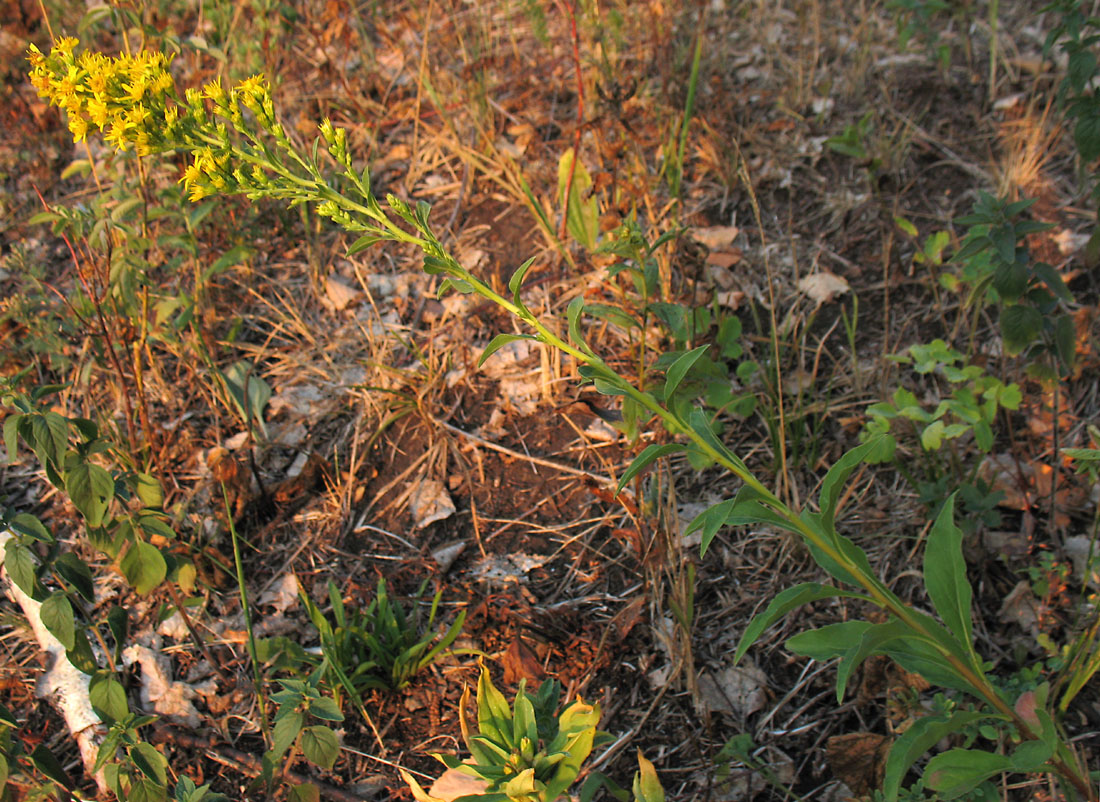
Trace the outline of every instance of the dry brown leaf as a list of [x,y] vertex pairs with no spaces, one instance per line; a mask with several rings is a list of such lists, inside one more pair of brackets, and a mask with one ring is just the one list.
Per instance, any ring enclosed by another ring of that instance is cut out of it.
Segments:
[[881,787],[888,753],[893,742],[890,737],[872,733],[853,733],[829,738],[826,743],[826,760],[833,774],[850,788],[855,796],[862,797]]
[[847,280],[828,271],[823,271],[803,277],[799,282],[799,289],[819,305],[830,302],[838,295],[846,293],[850,290]]
[[534,654],[518,634],[511,641],[502,658],[503,672],[503,679],[506,684],[516,684],[522,679],[526,679],[528,683],[535,684],[541,681],[545,676],[545,672]]
[[740,233],[740,229],[735,226],[714,226],[710,227],[693,229],[690,233],[693,239],[713,251],[721,250],[729,247]]

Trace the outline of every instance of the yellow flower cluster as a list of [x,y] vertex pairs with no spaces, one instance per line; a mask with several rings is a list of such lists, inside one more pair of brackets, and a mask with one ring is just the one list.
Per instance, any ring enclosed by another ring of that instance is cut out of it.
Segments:
[[[285,136],[277,123],[269,86],[262,75],[254,75],[226,91],[217,80],[200,89],[188,89],[181,100],[169,71],[170,59],[161,52],[144,51],[135,56],[123,55],[108,57],[96,52],[73,53],[79,40],[69,37],[56,40],[48,57],[32,44],[29,49],[30,79],[40,96],[65,110],[75,143],[83,140],[94,128],[102,132],[106,141],[123,151],[132,145],[140,155],[177,148],[189,151],[194,159],[181,180],[193,201],[222,192],[252,192],[269,186],[265,171],[250,156],[254,149],[240,147],[231,142],[226,120],[236,131],[257,142],[255,125],[271,134]],[[246,172],[238,165],[252,161],[252,168]],[[246,122],[243,109],[250,111],[253,119]]]
[[176,97],[174,82],[168,70],[170,60],[164,53],[144,51],[136,56],[122,55],[110,58],[95,52],[73,53],[79,40],[68,36],[56,41],[48,57],[32,44],[29,50],[30,79],[40,96],[67,111],[69,128],[77,142],[82,141],[93,127],[104,133],[105,139],[122,151],[133,145],[141,155],[172,147],[180,112],[172,100]]

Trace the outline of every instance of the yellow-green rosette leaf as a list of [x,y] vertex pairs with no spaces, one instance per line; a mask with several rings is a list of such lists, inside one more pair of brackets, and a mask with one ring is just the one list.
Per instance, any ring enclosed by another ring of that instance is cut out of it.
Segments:
[[639,769],[635,776],[633,782],[633,793],[635,802],[665,802],[665,795],[653,765],[649,760],[645,758],[639,749],[638,756]]

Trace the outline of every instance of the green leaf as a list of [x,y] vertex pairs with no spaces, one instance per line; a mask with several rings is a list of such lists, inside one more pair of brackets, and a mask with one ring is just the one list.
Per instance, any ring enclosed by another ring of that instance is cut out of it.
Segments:
[[569,232],[577,242],[590,251],[594,249],[599,231],[599,217],[598,202],[595,194],[591,192],[592,182],[591,176],[582,162],[576,161],[573,148],[569,148],[559,159],[558,172],[558,196],[560,205],[566,209],[566,224]]
[[922,447],[928,451],[936,451],[940,449],[944,437],[945,425],[942,420],[935,420],[921,431],[920,439]]
[[8,522],[8,526],[16,533],[47,544],[53,543],[55,539],[37,517],[28,513],[17,513]]
[[1057,355],[1064,369],[1070,370],[1074,367],[1076,360],[1076,343],[1077,337],[1074,322],[1071,316],[1067,314],[1061,314],[1054,320],[1054,342]]
[[6,757],[2,754],[0,754],[0,794],[2,794],[6,786],[9,775],[9,766]]
[[328,721],[340,722],[344,720],[344,716],[335,701],[328,697],[321,697],[311,701],[309,708],[310,714],[320,719]]
[[131,544],[122,559],[119,567],[128,582],[139,595],[146,595],[158,586],[165,579],[167,572],[167,565],[159,550],[150,544],[140,540],[135,540]]
[[831,529],[834,523],[835,512],[844,484],[855,468],[865,461],[867,457],[879,448],[878,437],[869,440],[865,443],[850,450],[841,457],[828,471],[822,482],[819,498],[819,509],[827,525]]
[[885,767],[882,791],[886,802],[893,802],[897,799],[899,790],[907,772],[917,759],[945,737],[961,730],[981,720],[989,718],[988,714],[975,711],[957,710],[951,713],[917,718],[894,743],[890,750]]
[[837,670],[836,688],[838,704],[842,702],[848,681],[852,673],[866,658],[884,651],[883,646],[888,643],[899,639],[914,637],[912,629],[900,621],[894,620],[883,623],[871,625],[865,629],[858,644],[847,651],[843,656]]
[[1068,303],[1073,302],[1073,296],[1067,287],[1058,271],[1053,268],[1050,264],[1043,262],[1036,262],[1032,267],[1033,271],[1044,283],[1053,295]]
[[941,793],[943,799],[950,800],[960,797],[976,787],[985,780],[993,776],[1012,769],[1012,760],[1006,756],[978,750],[954,748],[933,757],[929,762],[924,773],[926,787]]
[[375,234],[367,234],[357,238],[347,250],[347,256],[352,256],[367,249],[376,243],[384,241],[385,237]]
[[3,436],[8,462],[15,462],[17,458],[18,436],[19,425],[25,416],[17,413],[12,413],[5,418],[3,426]]
[[232,365],[222,376],[227,390],[242,420],[250,427],[253,420],[262,434],[266,439],[267,433],[263,417],[263,412],[272,395],[272,390],[263,378],[255,374],[254,366],[241,360]]
[[54,561],[54,566],[63,579],[72,585],[80,596],[90,603],[95,603],[95,590],[91,572],[87,564],[72,552],[65,552]]
[[665,795],[653,765],[649,760],[645,758],[639,749],[638,756],[639,769],[635,776],[633,784],[633,793],[635,802],[665,802]]
[[312,783],[307,782],[291,787],[289,795],[289,799],[293,802],[321,802],[321,795],[318,786]]
[[1043,316],[1036,308],[1026,305],[1020,304],[1006,307],[1002,310],[1000,321],[1001,329],[1006,351],[1011,355],[1017,355],[1037,340],[1043,329]]
[[628,331],[633,328],[640,328],[640,323],[632,316],[617,307],[605,304],[585,304],[585,313],[591,316],[608,322],[624,330]]
[[753,618],[740,639],[734,657],[734,663],[738,663],[747,650],[764,632],[771,625],[794,609],[820,599],[840,597],[867,599],[860,594],[817,583],[804,583],[781,592],[774,598],[764,612]]
[[31,550],[13,539],[6,542],[4,565],[13,582],[28,596],[33,597],[37,578],[35,559]]
[[163,494],[159,480],[149,474],[138,472],[135,477],[136,492],[145,507],[154,508],[161,508],[163,504]]
[[283,707],[279,712],[272,730],[272,751],[278,756],[283,755],[295,741],[305,722],[304,712],[291,708]]
[[925,585],[935,610],[948,628],[968,650],[972,650],[972,620],[971,616],[972,590],[966,575],[966,566],[962,551],[963,532],[954,524],[954,515],[956,494],[952,494],[944,504],[932,527],[924,555],[923,573]]
[[651,444],[635,457],[620,478],[616,488],[616,496],[637,475],[656,460],[667,455],[684,451],[685,447],[679,444]]
[[51,780],[60,784],[71,791],[75,790],[75,785],[58,760],[46,746],[39,744],[31,754],[31,759],[35,767]]
[[114,480],[110,473],[100,466],[87,462],[81,461],[65,473],[65,489],[73,503],[85,518],[89,526],[96,527],[101,526],[114,494]]
[[83,673],[90,675],[94,674],[99,668],[84,628],[78,628],[75,633],[74,640],[74,648],[66,651],[66,657],[73,666]]
[[512,295],[514,305],[521,308],[525,308],[520,298],[520,294],[525,277],[528,271],[535,261],[536,257],[531,257],[518,267],[511,276],[508,283],[508,288]]
[[487,668],[483,664],[480,671],[477,692],[477,716],[479,732],[489,741],[499,745],[510,744],[511,723],[512,715],[506,700],[493,684]]
[[483,351],[477,363],[478,369],[493,354],[498,350],[509,343],[521,340],[537,340],[536,336],[525,334],[513,334],[503,333],[495,336]]
[[66,594],[60,590],[52,593],[44,600],[40,609],[40,616],[43,624],[50,633],[68,650],[74,648],[75,630],[74,612]]
[[326,726],[316,725],[302,729],[300,745],[304,756],[311,762],[326,769],[332,769],[339,754],[339,741],[333,730]]
[[579,323],[580,317],[584,308],[584,298],[578,294],[570,303],[567,308],[568,331],[571,340],[580,347],[587,352],[588,348],[581,334]]
[[1001,296],[1005,302],[1015,302],[1027,289],[1029,275],[1026,264],[1013,259],[1005,262],[996,269],[992,281],[992,286]]
[[785,648],[794,653],[821,662],[843,656],[846,652],[858,648],[861,639],[866,631],[872,626],[868,621],[852,620],[833,624],[799,633],[786,640]]
[[703,345],[681,355],[669,368],[666,374],[663,397],[667,403],[687,373],[695,363],[708,349],[710,345]]
[[130,713],[124,688],[110,671],[97,671],[92,677],[89,683],[89,700],[96,713],[105,720],[114,721],[121,721]]
[[1100,114],[1093,112],[1080,116],[1074,128],[1074,140],[1083,162],[1087,164],[1100,157]]
[[163,787],[167,782],[166,768],[167,762],[163,754],[152,745],[146,742],[138,742],[130,753],[131,757],[140,770],[149,778]]
[[704,554],[721,527],[725,525],[738,500],[736,496],[713,505],[695,517],[684,530],[683,534],[685,538],[698,529],[702,529],[701,542],[701,553]]

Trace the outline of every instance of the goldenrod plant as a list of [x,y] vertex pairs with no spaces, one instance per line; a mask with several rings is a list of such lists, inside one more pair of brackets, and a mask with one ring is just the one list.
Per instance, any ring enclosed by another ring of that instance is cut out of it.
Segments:
[[[414,244],[424,251],[424,270],[441,278],[439,293],[477,294],[515,317],[526,331],[496,335],[481,355],[482,362],[507,343],[525,338],[573,356],[582,377],[603,393],[631,399],[668,432],[669,440],[647,446],[620,476],[619,490],[659,458],[686,452],[718,464],[740,481],[740,491],[697,516],[687,531],[700,531],[704,554],[722,526],[760,523],[793,533],[835,584],[805,583],[782,592],[745,628],[736,651],[737,660],[774,623],[805,603],[842,597],[880,610],[872,615],[798,634],[786,642],[790,651],[820,660],[838,659],[837,698],[842,699],[855,669],[869,656],[885,655],[934,684],[974,699],[976,709],[917,719],[895,742],[885,768],[885,797],[894,800],[911,765],[946,737],[980,721],[998,736],[990,750],[954,748],[935,754],[923,768],[926,788],[956,798],[1001,773],[1048,773],[1072,794],[1096,802],[1100,794],[1072,743],[1062,733],[1048,683],[1010,693],[974,645],[971,590],[962,553],[962,533],[954,522],[954,498],[949,498],[931,525],[924,555],[923,578],[928,599],[919,607],[906,603],[872,567],[865,551],[843,533],[837,519],[848,478],[882,447],[876,438],[838,458],[821,482],[816,507],[793,508],[763,483],[714,433],[714,417],[700,409],[669,409],[658,398],[671,399],[689,371],[711,346],[700,345],[684,352],[664,371],[664,381],[652,391],[634,386],[589,346],[584,335],[585,299],[579,295],[568,305],[564,337],[533,313],[523,301],[523,283],[532,261],[516,269],[503,296],[459,263],[431,229],[430,206],[387,195],[385,209],[370,191],[368,170],[354,168],[345,132],[325,120],[311,152],[303,153],[293,146],[277,119],[266,80],[257,75],[226,89],[216,82],[181,95],[168,82],[163,60],[147,55],[124,61],[75,55],[76,42],[64,39],[49,55],[31,52],[32,75],[44,98],[87,120],[73,125],[78,138],[102,118],[114,145],[150,151],[184,149],[193,159],[181,179],[193,198],[232,194],[316,204],[318,213],[359,236],[350,249],[354,253],[382,240]],[[489,799],[553,799],[567,790],[592,746],[598,714],[594,707],[573,703],[544,749],[532,737],[530,712],[522,700],[514,711],[484,682],[479,684],[480,733],[467,743],[495,790]],[[321,145],[336,164],[336,178],[326,179],[319,156]],[[144,65],[120,76],[122,65]]]

